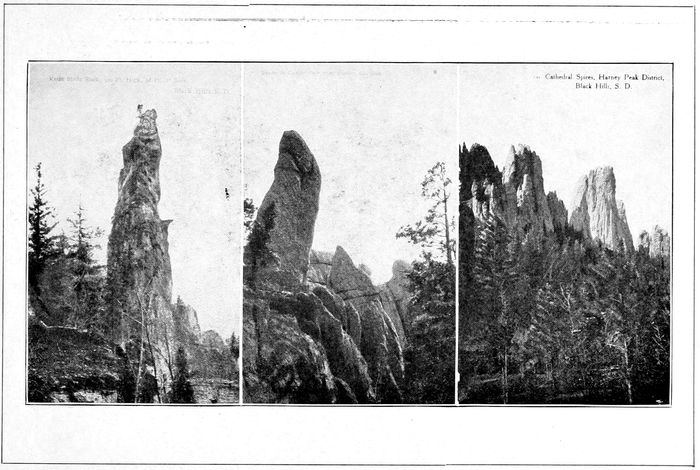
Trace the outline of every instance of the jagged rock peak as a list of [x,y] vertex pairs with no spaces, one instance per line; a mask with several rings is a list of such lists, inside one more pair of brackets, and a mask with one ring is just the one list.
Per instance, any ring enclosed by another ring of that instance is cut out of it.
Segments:
[[270,235],[270,241],[268,245],[279,261],[276,265],[265,270],[265,275],[285,288],[294,289],[305,283],[309,262],[309,256],[313,240],[315,222],[319,208],[319,198],[321,186],[321,174],[315,158],[306,143],[298,133],[290,130],[284,132],[280,141],[278,159],[274,170],[275,178],[258,211],[257,219],[259,223],[268,209],[274,205],[274,227]]
[[408,290],[407,286],[408,282],[407,274],[411,271],[411,264],[402,260],[396,260],[392,266],[392,275],[391,279],[379,287],[381,301],[384,308],[395,327],[401,346],[405,347],[407,343],[407,333],[410,327],[413,317],[410,305],[411,295]]
[[618,249],[620,242],[626,251],[634,250],[632,237],[627,222],[623,206],[619,209],[616,197],[616,182],[613,169],[609,165],[592,170],[581,178],[577,184],[570,219],[570,224],[574,230],[580,231],[586,240],[599,241],[609,249]]
[[651,257],[664,257],[668,258],[670,255],[670,237],[666,230],[655,224],[651,235],[644,229],[639,236],[638,245],[642,248],[646,249]]
[[506,197],[506,224],[516,228],[522,237],[530,232],[539,234],[552,232],[554,228],[552,217],[544,188],[541,159],[530,147],[521,144],[516,148],[511,146],[504,166],[503,181]]
[[550,191],[547,195],[547,202],[552,219],[553,226],[555,230],[562,230],[568,225],[568,211],[563,201],[559,199],[555,191]]
[[473,144],[469,150],[464,143],[460,148],[459,156],[460,174],[460,214],[465,214],[469,211],[478,220],[485,221],[492,217],[503,217],[505,212],[505,200],[501,173],[495,165],[487,149],[479,144]]
[[309,284],[327,285],[329,280],[330,273],[333,262],[333,253],[324,251],[314,250],[310,250],[309,262],[309,266],[307,274],[307,280]]

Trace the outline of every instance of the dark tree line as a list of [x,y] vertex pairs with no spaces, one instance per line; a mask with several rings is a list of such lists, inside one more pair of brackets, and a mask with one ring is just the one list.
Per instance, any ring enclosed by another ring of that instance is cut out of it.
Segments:
[[615,251],[602,246],[581,243],[580,234],[563,230],[552,237],[520,239],[508,230],[502,221],[491,215],[484,221],[475,219],[468,208],[474,234],[463,257],[460,253],[460,290],[460,401],[472,403],[669,403],[670,307],[670,273],[668,257],[650,257],[645,246],[627,253],[621,245]]

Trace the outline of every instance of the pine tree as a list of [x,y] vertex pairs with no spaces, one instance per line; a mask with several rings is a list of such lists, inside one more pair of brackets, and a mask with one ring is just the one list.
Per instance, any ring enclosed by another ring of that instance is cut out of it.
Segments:
[[184,348],[179,347],[177,351],[175,360],[176,366],[176,374],[172,386],[171,403],[194,403],[194,392],[189,377],[189,373],[186,354]]
[[74,298],[74,303],[72,319],[73,326],[80,327],[95,327],[101,330],[105,330],[104,321],[105,312],[104,303],[104,296],[105,280],[94,258],[94,250],[100,247],[93,242],[103,234],[100,228],[93,229],[87,225],[84,208],[80,204],[74,218],[68,220],[72,230],[67,242],[69,242],[67,256],[70,266]]
[[31,191],[32,203],[29,208],[28,220],[29,226],[28,280],[30,288],[38,289],[38,280],[45,268],[47,262],[55,253],[55,246],[54,237],[51,236],[51,232],[56,225],[54,221],[53,209],[47,204],[46,197],[47,191],[42,180],[41,162],[35,166],[36,184]]
[[447,175],[445,162],[437,162],[428,172],[421,184],[421,194],[426,200],[430,201],[431,205],[425,217],[412,225],[402,226],[396,236],[398,238],[407,238],[411,243],[419,246],[429,252],[438,253],[446,258],[447,264],[452,266],[454,257],[455,245],[452,233],[455,226],[454,217],[449,214],[449,202],[451,195],[451,180]]
[[273,259],[273,253],[268,245],[271,235],[271,233],[275,226],[275,219],[276,215],[275,208],[275,204],[272,203],[264,209],[260,215],[260,221],[256,220],[253,223],[248,238],[248,243],[246,253],[246,263],[248,267],[248,274],[246,282],[250,288],[256,288],[256,279],[259,269],[267,265]]

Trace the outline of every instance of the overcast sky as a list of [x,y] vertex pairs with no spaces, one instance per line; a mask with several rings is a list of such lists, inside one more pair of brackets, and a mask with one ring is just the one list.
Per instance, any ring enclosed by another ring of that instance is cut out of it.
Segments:
[[[469,145],[478,142],[486,147],[501,170],[510,145],[526,144],[539,155],[542,161],[545,191],[554,190],[565,203],[570,216],[576,181],[595,167],[608,165],[613,167],[617,185],[617,199],[624,201],[629,225],[636,245],[639,233],[658,224],[670,232],[671,224],[671,66],[667,65],[463,65],[460,69],[460,140]],[[625,91],[574,89],[576,73],[598,77],[600,73],[608,75],[663,75],[664,81],[629,81],[631,87]],[[575,80],[547,80],[546,73],[553,75],[571,74]]]
[[248,194],[259,205],[273,180],[279,141],[284,130],[296,130],[305,140],[318,162],[322,177],[320,204],[313,244],[315,249],[333,252],[338,244],[344,247],[356,264],[365,263],[370,269],[375,283],[387,281],[391,276],[391,266],[397,258],[409,261],[417,258],[420,251],[403,239],[397,240],[394,235],[402,225],[413,223],[426,213],[426,205],[420,194],[420,184],[428,170],[438,161],[448,161],[455,176],[457,165],[457,68],[443,65],[301,64],[246,64],[244,68],[244,178]]
[[[155,108],[163,152],[160,169],[162,197],[159,206],[160,219],[174,219],[169,229],[170,254],[173,276],[173,301],[179,296],[197,310],[202,330],[215,329],[225,338],[240,327],[240,266],[240,67],[235,64],[32,64],[30,71],[28,158],[31,169],[41,160],[48,201],[56,210],[60,229],[68,230],[66,220],[83,204],[89,224],[105,229],[98,255],[100,263],[106,261],[107,239],[116,202],[119,171],[122,167],[121,147],[131,139],[137,119],[136,106],[142,103],[146,109]],[[29,182],[31,188],[36,177],[30,169]],[[225,188],[229,189],[231,199],[225,199]]]

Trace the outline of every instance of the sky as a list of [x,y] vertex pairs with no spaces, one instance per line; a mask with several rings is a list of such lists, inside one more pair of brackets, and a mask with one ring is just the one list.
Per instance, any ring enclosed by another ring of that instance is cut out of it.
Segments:
[[[279,142],[284,130],[296,130],[304,139],[317,160],[322,177],[319,214],[316,220],[313,249],[334,252],[338,244],[346,250],[356,265],[362,263],[369,267],[374,283],[390,280],[392,263],[398,259],[409,261],[419,258],[420,249],[394,236],[401,226],[414,223],[424,216],[428,207],[420,192],[420,184],[430,168],[438,161],[446,161],[454,184],[454,203],[457,195],[457,112],[458,70],[455,66],[403,64],[246,64],[244,68],[243,104],[244,150],[244,181],[246,193],[258,206],[273,182]],[[451,210],[456,217],[456,203]]]
[[[670,232],[671,226],[672,149],[671,144],[671,65],[469,65],[460,66],[460,141],[467,144],[480,143],[486,147],[497,165],[502,169],[510,145],[525,144],[537,153],[542,161],[545,191],[555,191],[564,202],[570,214],[576,184],[579,178],[598,166],[612,166],[616,178],[617,198],[625,203],[627,219],[636,245],[639,233],[659,225]],[[601,75],[662,75],[663,81],[628,81],[630,88],[625,90],[621,79],[621,90],[575,89],[576,73],[597,77]],[[545,75],[572,75],[573,80],[551,80]]]
[[[41,161],[48,201],[57,214],[58,230],[69,230],[66,219],[74,214],[80,203],[84,207],[88,224],[105,229],[96,255],[100,263],[106,262],[107,239],[116,202],[119,171],[122,167],[121,149],[131,138],[137,121],[136,105],[155,109],[163,153],[160,166],[161,196],[159,211],[161,219],[173,219],[168,236],[173,279],[173,302],[179,296],[197,311],[202,330],[214,329],[227,339],[233,330],[240,334],[240,245],[241,208],[240,199],[240,66],[235,64],[175,64],[33,63],[30,69],[28,139],[29,187],[35,183],[34,165]],[[225,198],[225,188],[232,197]]]

